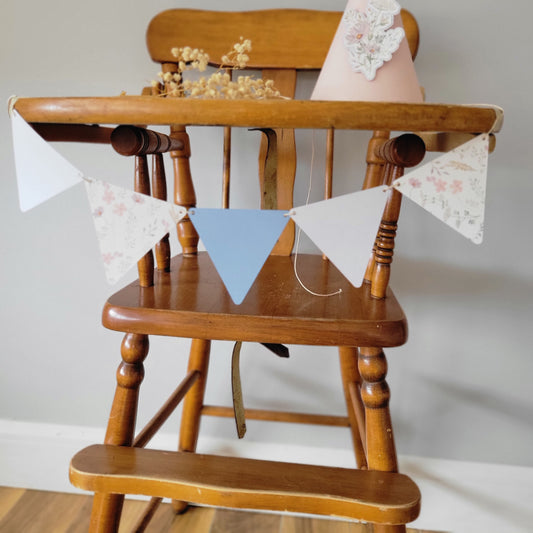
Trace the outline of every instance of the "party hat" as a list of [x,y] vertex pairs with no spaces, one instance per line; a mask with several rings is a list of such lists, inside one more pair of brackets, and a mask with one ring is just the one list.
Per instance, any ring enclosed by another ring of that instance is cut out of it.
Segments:
[[401,8],[396,0],[349,0],[313,92],[310,99],[321,100],[379,101],[419,103],[423,101],[422,93],[417,78],[401,18]]

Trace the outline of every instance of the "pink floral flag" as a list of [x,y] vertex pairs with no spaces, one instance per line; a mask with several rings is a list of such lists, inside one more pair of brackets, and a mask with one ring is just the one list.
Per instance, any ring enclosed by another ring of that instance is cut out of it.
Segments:
[[144,256],[186,213],[185,209],[170,203],[98,180],[87,177],[85,184],[105,270],[106,276],[110,283],[114,283]]
[[393,183],[393,187],[467,238],[478,244],[482,242],[483,234],[488,159],[489,139],[488,134],[483,134],[405,175]]

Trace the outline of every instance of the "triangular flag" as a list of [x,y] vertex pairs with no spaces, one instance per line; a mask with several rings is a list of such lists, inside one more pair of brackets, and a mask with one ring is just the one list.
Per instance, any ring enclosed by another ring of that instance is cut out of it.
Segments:
[[359,287],[362,283],[366,269],[379,227],[388,195],[384,187],[376,187],[369,189],[345,195],[296,208],[291,211],[291,217],[295,222],[355,287]]
[[483,234],[489,143],[489,135],[483,134],[405,175],[394,182],[393,186],[403,194],[476,244],[482,243]]
[[185,216],[186,210],[173,204],[139,193],[109,184],[109,183],[87,177],[86,182],[87,195],[90,205],[107,279],[110,283],[114,283],[151,249],[164,235],[168,233],[177,221]]
[[62,156],[33,129],[20,115],[17,111],[13,110],[11,119],[15,164],[18,186],[20,209],[25,212],[82,181],[83,173],[75,167]]
[[234,303],[239,305],[244,299],[288,221],[285,211],[271,210],[218,209],[194,208],[189,211],[189,216],[230,295]]

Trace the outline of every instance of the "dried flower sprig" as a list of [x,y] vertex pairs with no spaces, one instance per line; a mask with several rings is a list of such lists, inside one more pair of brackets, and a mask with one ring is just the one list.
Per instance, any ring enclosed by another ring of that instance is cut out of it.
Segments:
[[233,49],[227,54],[226,54],[221,58],[223,65],[228,66],[232,68],[237,68],[241,69],[245,68],[250,58],[247,52],[250,52],[252,49],[252,45],[251,40],[247,39],[246,40],[241,36],[239,42],[234,44]]
[[[185,47],[171,49],[172,54],[178,61],[179,72],[160,72],[158,76],[165,86],[165,90],[162,94],[173,96],[182,96],[209,99],[219,98],[232,99],[249,99],[282,98],[280,92],[275,88],[273,80],[256,79],[252,76],[238,76],[237,80],[232,80],[230,71],[245,68],[250,58],[248,54],[252,49],[251,40],[241,37],[239,42],[234,45],[231,51],[226,54],[221,58],[222,64],[219,70],[208,77],[203,76],[196,80],[184,79],[182,73],[187,70],[205,71],[209,62],[209,55],[202,50]],[[152,86],[157,87],[162,83],[158,80],[153,80]]]

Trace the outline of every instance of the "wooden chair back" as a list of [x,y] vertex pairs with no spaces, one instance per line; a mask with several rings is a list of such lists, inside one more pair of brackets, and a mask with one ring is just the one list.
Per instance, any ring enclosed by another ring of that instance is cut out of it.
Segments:
[[[219,67],[221,58],[243,37],[252,40],[252,50],[247,68],[262,71],[263,77],[273,80],[283,96],[294,97],[298,71],[318,70],[322,67],[343,12],[299,9],[277,9],[241,12],[210,11],[191,9],[171,9],[156,15],[150,23],[147,32],[147,46],[151,58],[162,65],[163,72],[179,72],[179,66],[171,52],[172,48],[187,46],[204,50],[209,54],[211,66]],[[293,207],[293,193],[296,170],[296,152],[294,130],[265,130],[259,154],[259,174],[262,208],[287,210]],[[189,168],[190,146],[185,126],[175,125],[171,129],[171,137],[181,141],[182,149],[170,152],[174,162],[175,186],[174,199],[177,204],[190,208],[196,206],[196,198]],[[389,138],[389,132],[374,132],[368,151],[367,172],[363,188],[379,185],[383,179],[385,162],[378,150]],[[178,224],[178,234],[184,254],[196,254],[198,237],[191,222],[186,218]],[[222,207],[229,207],[231,131],[225,127]],[[419,42],[418,24],[410,12],[402,9],[402,19],[412,55],[416,55]],[[294,225],[291,220],[272,252],[278,255],[290,255],[294,244]],[[330,129],[327,140],[326,198],[331,194],[334,131]],[[372,279],[375,263],[375,253],[366,275],[368,282]],[[378,297],[382,297],[385,291],[380,289]]]
[[[252,69],[276,69],[317,70],[321,69],[341,18],[343,12],[296,9],[276,9],[241,12],[208,11],[192,9],[171,9],[156,15],[150,23],[147,32],[147,47],[152,60],[159,63],[172,63],[175,59],[170,52],[173,47],[187,46],[202,49],[209,53],[213,66],[220,66],[218,59],[228,52],[241,36],[252,40],[253,48],[248,67]],[[412,55],[416,55],[419,42],[418,24],[412,14],[402,9],[402,19]]]

